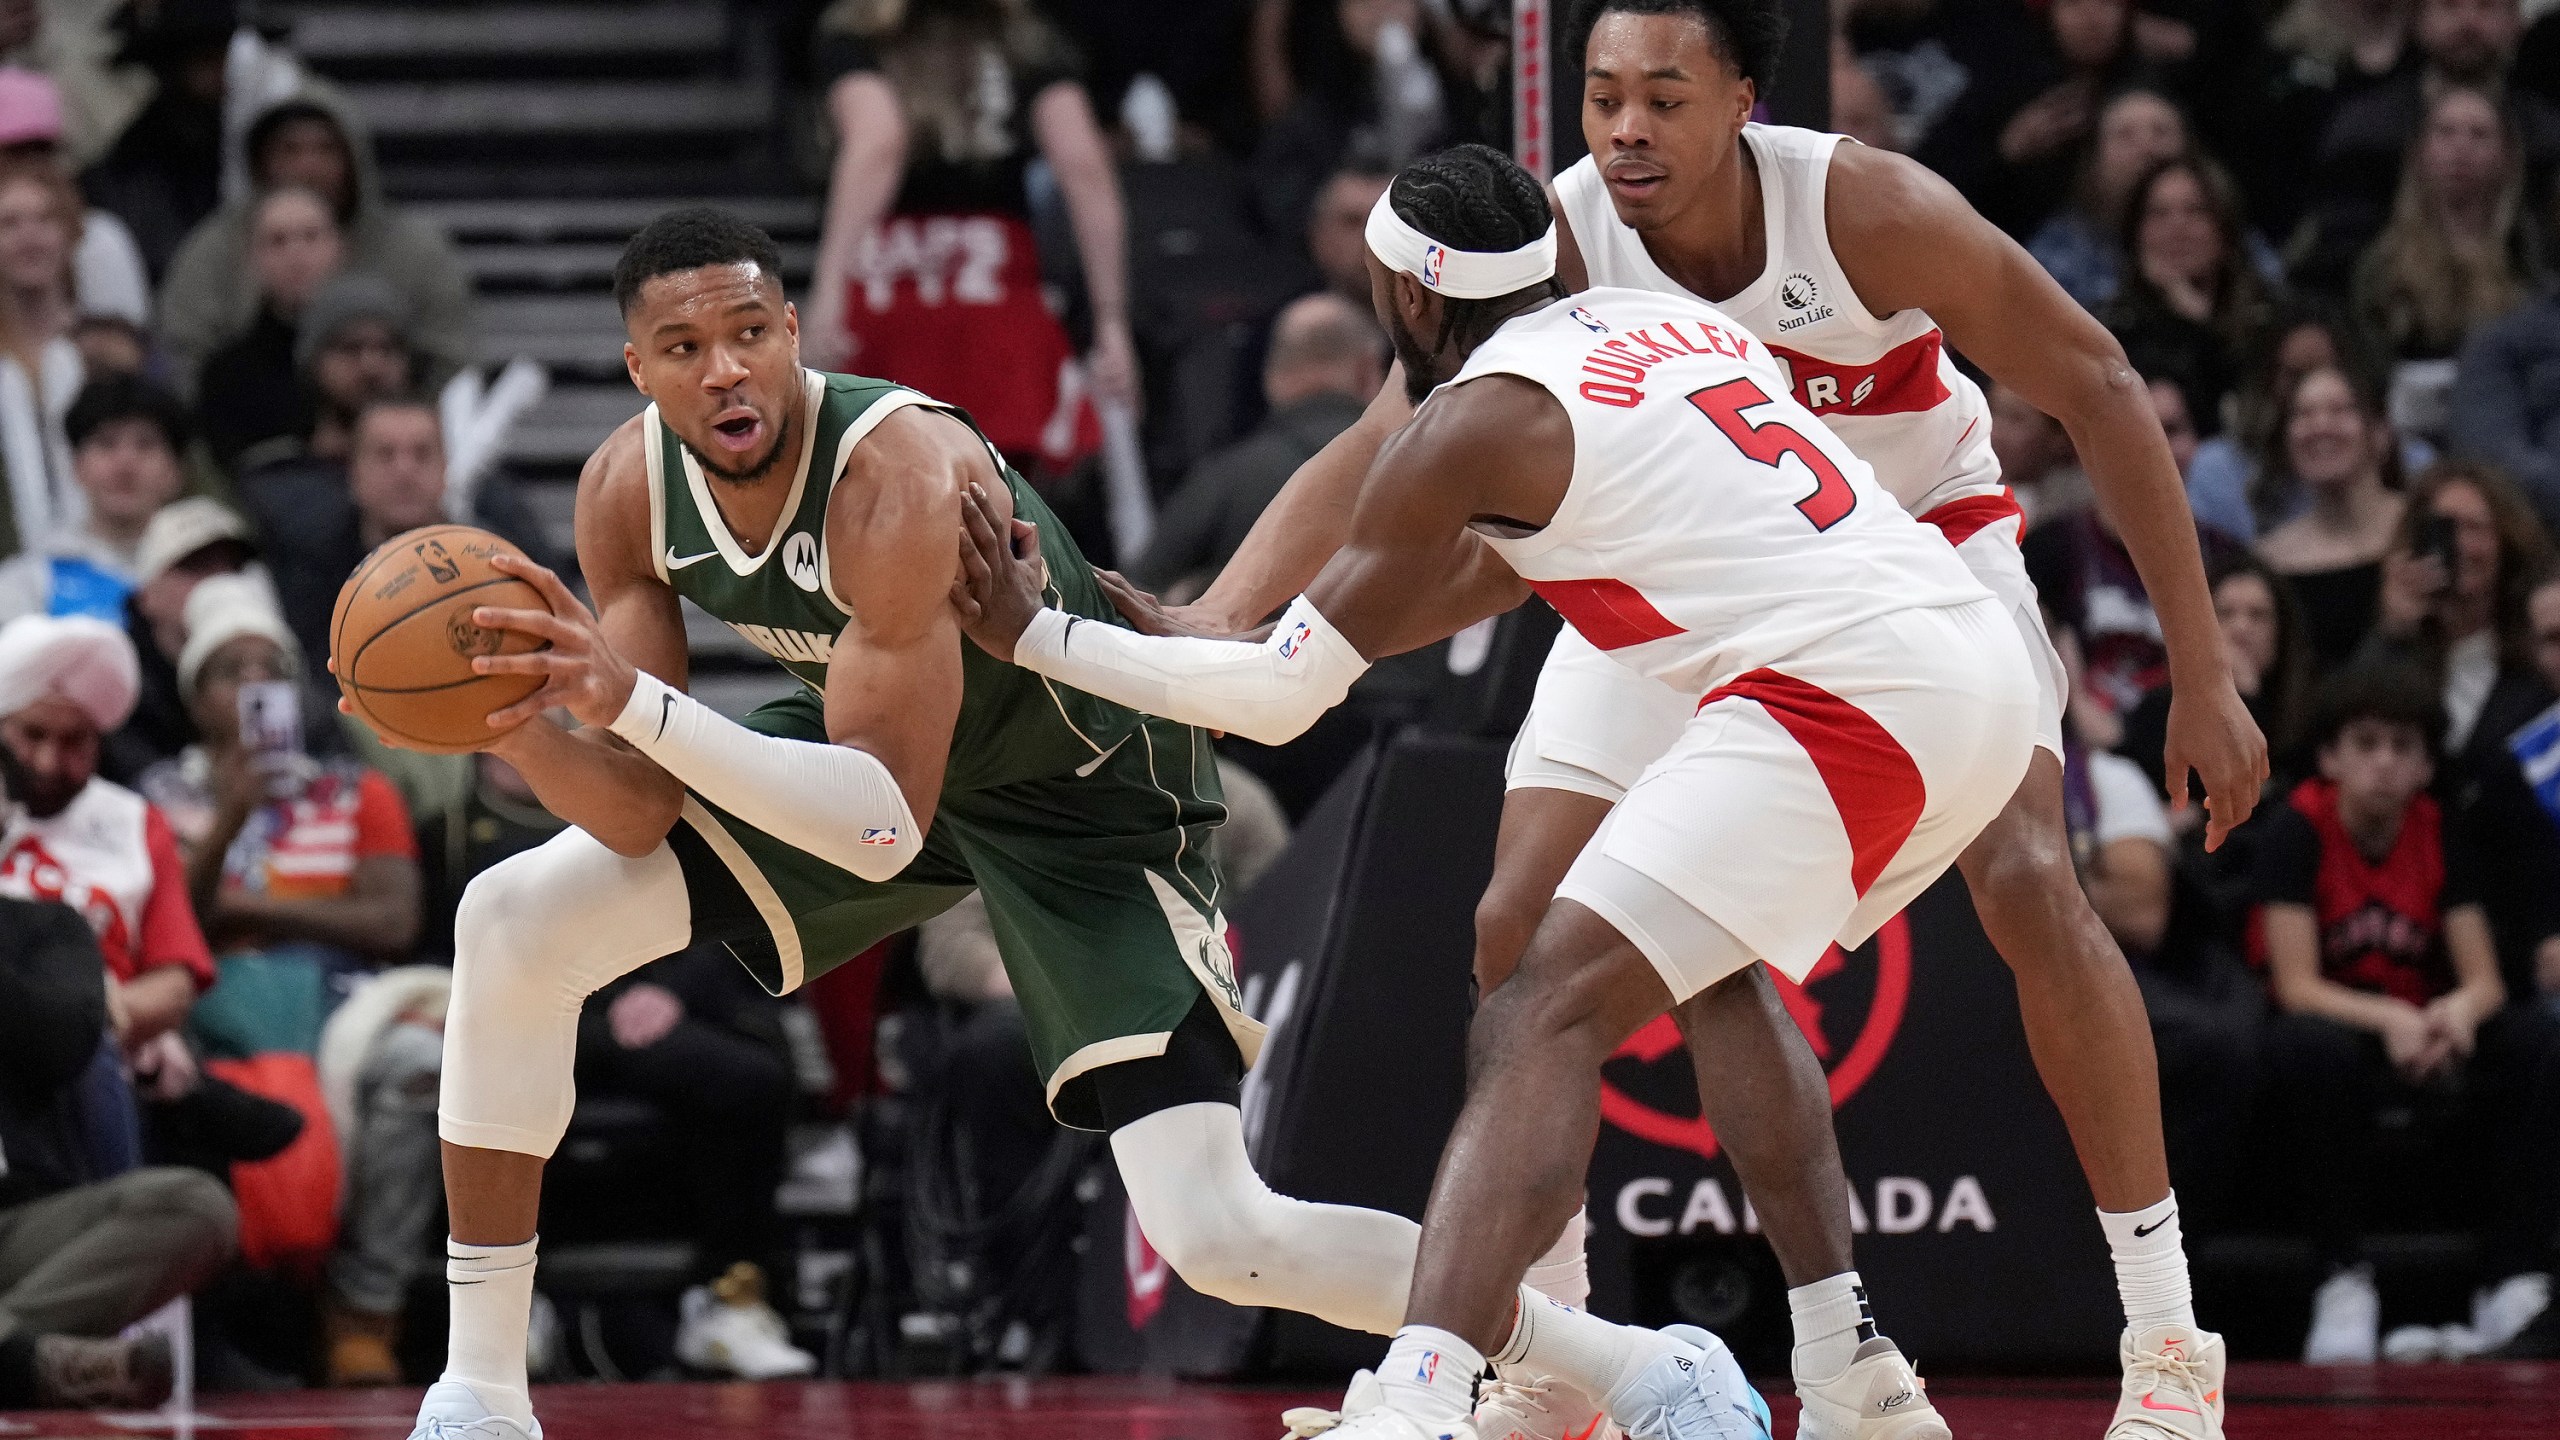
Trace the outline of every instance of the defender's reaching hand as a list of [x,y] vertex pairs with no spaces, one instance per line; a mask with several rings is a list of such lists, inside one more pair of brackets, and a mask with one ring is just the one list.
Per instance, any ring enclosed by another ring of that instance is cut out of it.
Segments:
[[991,656],[1011,662],[1016,641],[1045,604],[1046,566],[1040,552],[1037,526],[1025,520],[1001,518],[983,489],[972,483],[962,503],[961,573],[953,588],[953,603],[965,633]]

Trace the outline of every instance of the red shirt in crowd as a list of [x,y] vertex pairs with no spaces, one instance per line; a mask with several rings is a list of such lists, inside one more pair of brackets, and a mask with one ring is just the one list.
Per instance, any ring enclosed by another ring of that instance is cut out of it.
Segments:
[[98,936],[109,972],[124,981],[163,965],[184,965],[201,991],[215,982],[213,960],[189,899],[184,867],[169,822],[136,792],[103,779],[92,779],[62,812],[44,819],[21,814],[0,838],[0,895],[67,903],[84,916]]
[[[2256,860],[2259,902],[2307,905],[2316,914],[2322,975],[2335,983],[2421,1005],[2453,988],[2454,979],[2442,938],[2445,912],[2477,900],[2470,890],[2469,867],[2449,846],[2440,809],[2424,792],[2412,798],[2391,851],[2378,860],[2365,856],[2338,816],[2335,784],[2315,777],[2298,784],[2285,804],[2267,813]],[[2248,937],[2251,963],[2264,968],[2266,957],[2261,924],[2254,914]]]

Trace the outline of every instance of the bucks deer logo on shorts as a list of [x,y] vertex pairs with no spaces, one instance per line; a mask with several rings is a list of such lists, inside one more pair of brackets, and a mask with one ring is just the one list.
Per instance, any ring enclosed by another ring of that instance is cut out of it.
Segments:
[[[1866,945],[1851,953],[1834,946],[1798,986],[1771,972],[1782,998],[1828,1073],[1830,1098],[1835,1109],[1854,1095],[1874,1074],[1898,1036],[1911,984],[1911,936],[1907,918],[1898,914]],[[1638,1139],[1714,1159],[1721,1147],[1711,1128],[1696,1112],[1693,1069],[1677,1028],[1667,1014],[1637,1032],[1615,1052],[1603,1071],[1602,1114],[1605,1122]]]

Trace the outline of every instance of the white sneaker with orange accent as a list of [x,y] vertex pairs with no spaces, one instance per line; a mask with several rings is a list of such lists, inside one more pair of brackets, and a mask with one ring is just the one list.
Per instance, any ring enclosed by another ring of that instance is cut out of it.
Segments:
[[1796,1391],[1802,1408],[1798,1426],[1798,1440],[1952,1440],[1952,1431],[1927,1398],[1925,1387],[1893,1341],[1881,1337],[1864,1342],[1839,1375],[1819,1380],[1796,1376]]
[[1560,1379],[1528,1377],[1521,1381],[1488,1380],[1480,1389],[1472,1421],[1480,1440],[1624,1440],[1624,1433],[1585,1392]]
[[2124,1390],[2106,1440],[2223,1440],[2225,1349],[2221,1336],[2183,1326],[2163,1325],[2124,1334],[2120,1343]]

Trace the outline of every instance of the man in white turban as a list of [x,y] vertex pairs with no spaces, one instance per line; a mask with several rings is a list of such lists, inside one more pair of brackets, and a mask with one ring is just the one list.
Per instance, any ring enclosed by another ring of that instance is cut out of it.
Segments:
[[134,792],[95,775],[101,740],[129,716],[138,695],[138,661],[131,642],[119,627],[88,617],[24,616],[0,626],[0,779],[5,779],[10,807],[0,837],[0,895],[67,902],[91,923],[113,979],[111,1017],[127,1050],[137,1051],[183,1022],[198,993],[214,981],[211,956],[190,902],[183,863],[167,819]]

